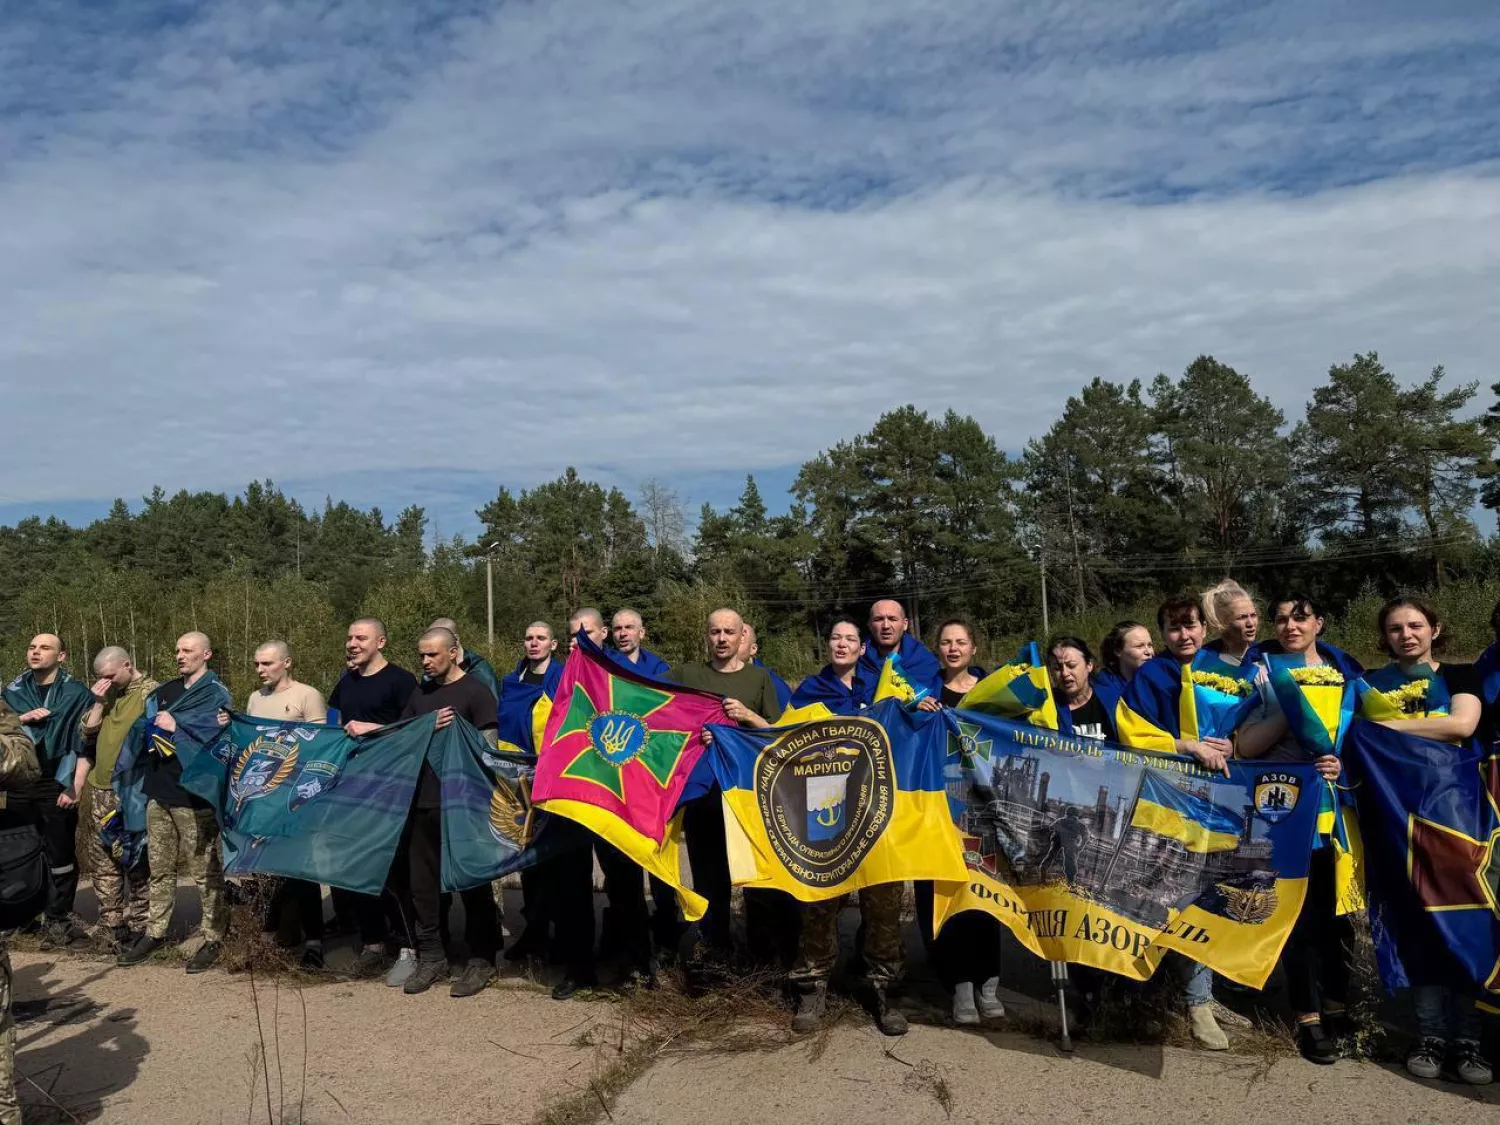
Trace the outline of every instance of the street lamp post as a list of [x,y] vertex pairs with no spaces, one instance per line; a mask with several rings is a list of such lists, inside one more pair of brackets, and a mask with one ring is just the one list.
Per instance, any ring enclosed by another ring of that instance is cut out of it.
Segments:
[[493,549],[498,545],[498,541],[492,541],[484,545],[486,564],[487,596],[487,625],[488,645],[492,650],[495,642],[494,615],[493,562]]

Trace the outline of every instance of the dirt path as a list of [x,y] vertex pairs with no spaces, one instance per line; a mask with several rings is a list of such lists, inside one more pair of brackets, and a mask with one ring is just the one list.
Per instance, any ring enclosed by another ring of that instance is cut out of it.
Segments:
[[[377,983],[332,983],[303,988],[261,980],[220,972],[190,978],[175,964],[150,964],[123,971],[106,961],[15,952],[20,1056],[27,1121],[92,1121],[173,1125],[266,1120],[267,1084],[274,1121],[310,1125],[440,1122],[467,1125],[553,1121],[611,1120],[616,1125],[795,1125],[830,1121],[906,1124],[1101,1119],[1119,1125],[1169,1120],[1262,1125],[1265,1119],[1369,1123],[1441,1121],[1448,1125],[1500,1122],[1500,1092],[1415,1083],[1397,1070],[1347,1062],[1320,1069],[1297,1060],[1213,1055],[1168,1047],[1086,1046],[1069,1058],[1043,1040],[1009,1032],[969,1032],[920,1024],[899,1043],[884,1039],[855,1017],[818,1040],[761,1052],[717,1054],[666,1046],[636,1064],[608,1115],[595,1109],[591,1081],[620,1077],[619,1006],[605,1003],[557,1003],[533,985],[507,980],[474,1000],[454,1001],[442,990],[411,998]],[[557,1114],[558,1102],[576,1093],[589,1113]],[[262,1041],[271,1064],[268,1075],[259,1068]]]

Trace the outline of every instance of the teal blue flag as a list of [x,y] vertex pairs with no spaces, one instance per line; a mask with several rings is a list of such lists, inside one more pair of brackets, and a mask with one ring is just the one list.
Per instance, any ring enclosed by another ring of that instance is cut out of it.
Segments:
[[[443,887],[452,890],[466,889],[537,861],[539,854],[534,844],[544,822],[525,816],[530,802],[520,790],[518,767],[492,753],[482,735],[461,718],[438,731],[433,715],[421,716],[354,739],[337,726],[266,721],[235,713],[222,738],[183,770],[182,785],[212,804],[220,825],[226,875],[260,873],[300,878],[365,894],[380,894],[409,814],[423,760],[428,761],[443,783]],[[517,835],[523,823],[531,830],[523,839]],[[515,815],[516,799],[523,801],[521,817]]]

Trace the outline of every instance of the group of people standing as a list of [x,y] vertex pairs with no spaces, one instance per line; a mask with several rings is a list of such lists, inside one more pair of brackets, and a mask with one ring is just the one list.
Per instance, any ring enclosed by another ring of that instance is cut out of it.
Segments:
[[[89,939],[71,915],[78,874],[73,844],[82,792],[93,822],[83,856],[99,902],[98,936],[115,943],[121,966],[142,963],[167,939],[180,869],[194,879],[202,900],[202,939],[186,970],[202,973],[219,958],[230,915],[213,810],[182,786],[178,739],[206,741],[229,719],[230,694],[210,669],[210,638],[190,631],[176,645],[177,678],[158,685],[118,646],[97,653],[90,684],[70,677],[62,638],[42,633],[28,647],[27,668],[5,691],[9,720],[33,745],[50,882],[42,926],[44,941],[66,947]],[[1161,650],[1147,625],[1121,621],[1095,649],[1076,635],[1053,638],[1045,654],[1061,729],[1068,734],[1191,755],[1208,770],[1222,770],[1230,757],[1311,762],[1332,783],[1344,776],[1342,758],[1305,743],[1267,685],[1266,654],[1289,652],[1352,677],[1368,675],[1354,659],[1321,639],[1325,619],[1314,599],[1292,592],[1266,605],[1274,636],[1262,639],[1260,610],[1245,589],[1227,580],[1202,595],[1169,598],[1156,614]],[[884,598],[861,620],[836,619],[826,633],[827,664],[792,688],[759,662],[755,630],[733,609],[718,609],[706,619],[705,660],[673,667],[646,647],[646,624],[636,610],[579,608],[567,623],[569,645],[585,634],[615,661],[645,676],[722,696],[725,721],[749,727],[773,726],[788,709],[820,704],[835,714],[855,714],[872,705],[883,665],[893,654],[927,710],[956,706],[985,676],[973,627],[955,618],[938,626],[932,652],[912,631],[903,605]],[[439,728],[462,716],[493,746],[516,741],[503,727],[532,720],[534,702],[554,697],[562,671],[558,634],[542,620],[524,630],[524,657],[501,679],[480,655],[464,648],[452,619],[435,620],[417,642],[420,676],[388,660],[386,628],[378,618],[362,617],[348,626],[344,671],[328,698],[293,677],[293,655],[283,641],[266,641],[254,654],[261,685],[244,703],[244,713],[267,720],[338,723],[355,738],[416,715],[434,714]],[[503,956],[512,961],[540,957],[562,966],[552,994],[562,1000],[597,982],[600,955],[618,955],[631,983],[650,987],[658,967],[679,957],[686,932],[673,892],[600,838],[522,872],[524,929]],[[436,774],[424,763],[386,889],[379,897],[333,889],[334,921],[359,939],[353,972],[417,994],[450,977],[449,896],[440,891],[441,793]],[[1348,1019],[1352,927],[1336,900],[1333,851],[1326,838],[1313,859],[1306,901],[1282,960],[1303,1055],[1317,1063],[1333,1062]],[[839,900],[804,905],[775,890],[745,891],[743,951],[755,962],[784,966],[798,998],[793,1026],[804,1032],[819,1026],[838,952]],[[1139,743],[1119,716],[1169,668],[1185,669],[1206,648],[1227,664],[1253,669],[1259,704],[1232,734]],[[1453,743],[1473,736],[1497,701],[1484,701],[1473,667],[1438,661],[1444,627],[1430,604],[1404,597],[1384,606],[1377,621],[1382,644],[1397,672],[1423,666],[1446,686],[1446,710],[1404,721],[1409,733]],[[914,886],[920,928],[959,1025],[1000,1017],[1000,924],[986,913],[962,912],[932,938],[933,887]],[[1414,1075],[1488,1082],[1491,1068],[1479,1053],[1476,1009],[1440,955],[1412,959],[1429,969],[1416,984],[1419,1044],[1407,1062]],[[716,789],[684,806],[683,824],[694,889],[708,901],[689,967],[710,977],[736,955],[722,803]],[[902,884],[862,890],[859,960],[876,1023],[888,1035],[906,1031],[906,1019],[887,994],[903,970]],[[498,886],[462,891],[466,961],[449,990],[454,997],[474,996],[494,978],[502,940]],[[122,809],[110,779],[142,716],[156,734],[142,750],[147,833],[143,856],[116,844]],[[304,969],[323,969],[323,889],[300,880],[280,880],[266,921],[300,926]],[[1194,1038],[1210,1050],[1228,1048],[1220,1022],[1239,1018],[1213,998],[1213,973],[1183,960],[1177,968]],[[608,902],[597,934],[593,891],[596,860]]]

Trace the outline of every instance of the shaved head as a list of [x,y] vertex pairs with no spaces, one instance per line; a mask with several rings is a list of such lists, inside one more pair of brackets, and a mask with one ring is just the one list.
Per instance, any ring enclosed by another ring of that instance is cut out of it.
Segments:
[[107,646],[99,651],[94,657],[93,664],[95,671],[101,675],[108,675],[110,670],[124,664],[133,662],[131,657],[127,650],[119,646]]
[[712,660],[719,666],[739,658],[740,649],[744,633],[744,624],[739,612],[726,607],[718,609],[709,614],[707,622],[707,641]]
[[257,647],[255,655],[259,656],[263,654],[270,655],[282,660],[289,659],[291,655],[289,645],[283,640],[273,639],[265,642]]
[[458,637],[449,627],[433,625],[419,638],[419,645],[424,642],[434,641],[449,649],[458,647]]
[[203,672],[212,654],[210,638],[205,634],[197,631],[190,631],[179,637],[176,645],[175,656],[177,668],[186,681],[192,681]]
[[51,633],[41,633],[32,638],[27,651],[27,663],[30,670],[49,679],[54,676],[66,658],[66,647],[60,637]]
[[545,632],[547,639],[554,639],[553,629],[549,622],[539,620],[531,623],[527,626],[526,631],[528,633],[539,630]]

